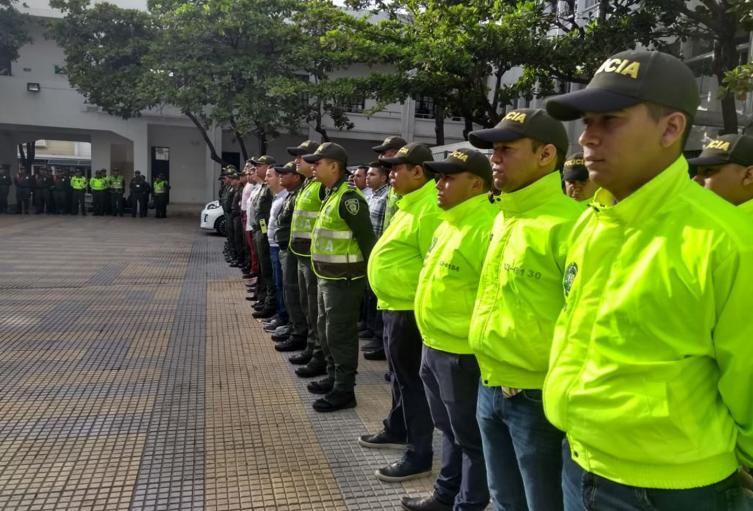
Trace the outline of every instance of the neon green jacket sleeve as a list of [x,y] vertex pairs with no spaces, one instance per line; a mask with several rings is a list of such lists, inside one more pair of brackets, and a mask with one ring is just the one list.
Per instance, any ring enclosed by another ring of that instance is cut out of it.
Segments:
[[544,406],[549,421],[567,433],[573,459],[586,470],[624,484],[641,487],[680,489],[709,485],[722,480],[735,471],[740,460],[749,465],[753,460],[753,235],[750,219],[730,204],[687,179],[687,162],[681,157],[673,165],[612,208],[609,195],[599,190],[591,209],[578,220],[570,240],[563,283],[567,301],[555,327],[549,372],[544,383]]

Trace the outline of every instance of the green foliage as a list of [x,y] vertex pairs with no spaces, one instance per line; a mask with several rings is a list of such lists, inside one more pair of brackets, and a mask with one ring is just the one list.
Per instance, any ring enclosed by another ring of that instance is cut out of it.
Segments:
[[0,0],[0,57],[4,57],[14,62],[19,56],[18,51],[23,45],[31,41],[27,26],[28,21],[28,17],[17,10],[17,0]]

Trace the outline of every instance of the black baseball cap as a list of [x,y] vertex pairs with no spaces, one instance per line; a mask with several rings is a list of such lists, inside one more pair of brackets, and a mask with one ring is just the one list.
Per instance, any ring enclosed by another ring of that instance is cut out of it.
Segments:
[[734,163],[745,166],[753,165],[753,136],[747,135],[728,134],[717,137],[706,144],[699,156],[688,160],[689,163],[694,166],[707,166],[722,165],[728,163]]
[[568,156],[563,166],[563,180],[568,181],[585,181],[589,179],[589,173],[586,167],[583,153],[575,153]]
[[648,102],[684,112],[692,118],[695,114],[700,102],[697,83],[693,74],[688,66],[674,56],[662,52],[641,50],[627,50],[612,56],[600,66],[585,89],[553,97],[546,101],[546,110],[553,118],[561,120],[573,120],[579,118],[586,112],[602,113],[624,109],[644,102]]
[[254,164],[261,165],[273,165],[277,162],[276,161],[272,156],[268,155],[263,155],[261,156],[252,160]]
[[423,163],[426,168],[436,173],[445,174],[456,174],[464,172],[469,172],[482,178],[487,184],[491,185],[492,181],[492,170],[490,162],[487,156],[480,152],[469,148],[457,149],[450,153],[446,159],[441,161],[424,161]]
[[313,154],[309,154],[303,155],[304,162],[313,163],[322,159],[329,159],[341,162],[345,165],[347,165],[347,154],[344,148],[338,144],[330,142],[325,142],[316,149]]
[[311,140],[306,140],[297,146],[291,147],[287,147],[286,149],[289,154],[295,156],[301,156],[307,154],[312,154],[315,152],[319,145],[318,143]]
[[273,167],[275,171],[279,174],[290,174],[297,173],[295,161],[290,161],[283,165],[277,165]]
[[385,165],[389,166],[402,164],[423,165],[424,162],[429,161],[433,161],[433,156],[431,151],[426,144],[414,142],[401,147],[394,157],[386,158],[382,158],[380,161]]
[[382,144],[372,147],[372,151],[373,150],[378,153],[382,153],[388,150],[393,149],[399,149],[407,144],[406,140],[399,136],[390,136],[385,138]]
[[493,128],[473,131],[469,133],[469,140],[472,145],[479,148],[488,149],[492,148],[495,142],[503,142],[517,140],[523,138],[530,138],[546,144],[553,144],[559,151],[566,152],[569,147],[569,141],[564,125],[547,114],[544,109],[518,109],[507,113],[501,121]]

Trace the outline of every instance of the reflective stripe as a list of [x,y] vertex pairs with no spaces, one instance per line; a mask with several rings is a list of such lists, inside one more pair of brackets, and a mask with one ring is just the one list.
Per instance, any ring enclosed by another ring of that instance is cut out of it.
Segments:
[[318,215],[319,215],[319,211],[310,211],[299,209],[295,209],[294,211],[294,215],[317,219]]
[[315,231],[318,237],[333,239],[344,240],[349,240],[353,239],[353,235],[352,231],[337,231],[329,229],[321,228],[316,228]]
[[312,261],[331,263],[342,263],[344,264],[361,262],[365,259],[360,255],[332,255],[312,254]]
[[309,232],[297,232],[291,234],[291,239],[308,239],[308,240],[312,239],[312,234]]

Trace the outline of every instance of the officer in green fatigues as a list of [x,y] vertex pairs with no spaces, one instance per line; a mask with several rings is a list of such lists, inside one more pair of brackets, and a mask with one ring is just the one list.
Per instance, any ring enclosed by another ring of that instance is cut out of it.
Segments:
[[104,213],[104,193],[107,186],[107,180],[103,175],[103,171],[101,170],[95,172],[95,176],[90,179],[89,184],[93,197],[94,216],[102,216]]
[[324,190],[320,182],[313,178],[313,168],[311,164],[303,160],[303,155],[314,153],[320,144],[307,140],[296,146],[287,148],[288,153],[295,157],[296,170],[304,177],[303,187],[297,196],[291,221],[289,250],[298,260],[299,298],[306,317],[308,331],[306,349],[301,353],[293,356],[289,359],[292,364],[303,365],[294,371],[301,377],[314,377],[326,374],[326,362],[318,337],[317,324],[319,315],[317,298],[318,292],[318,281],[311,264],[311,238],[315,221],[320,212]]
[[310,391],[326,395],[313,403],[313,408],[319,412],[329,412],[357,406],[354,390],[358,356],[358,331],[357,326],[361,300],[365,289],[367,260],[375,241],[375,237],[366,202],[361,192],[348,187],[346,179],[347,154],[340,145],[328,142],[319,146],[315,153],[303,156],[304,160],[313,164],[313,174],[325,190],[325,198],[312,234],[311,255],[312,267],[318,278],[319,339],[327,362],[327,377],[308,386]]
[[109,178],[108,183],[110,191],[111,211],[112,216],[123,216],[123,206],[124,184],[124,178],[120,173],[119,169],[113,169],[112,174]]
[[152,192],[155,210],[155,218],[166,218],[166,209],[168,201],[168,193],[170,189],[170,185],[166,179],[164,174],[159,174],[153,183],[152,188]]
[[87,178],[83,176],[83,172],[80,169],[75,171],[75,175],[71,177],[70,182],[72,190],[72,207],[71,214],[78,215],[79,207],[83,216],[86,216],[85,194],[87,186]]

